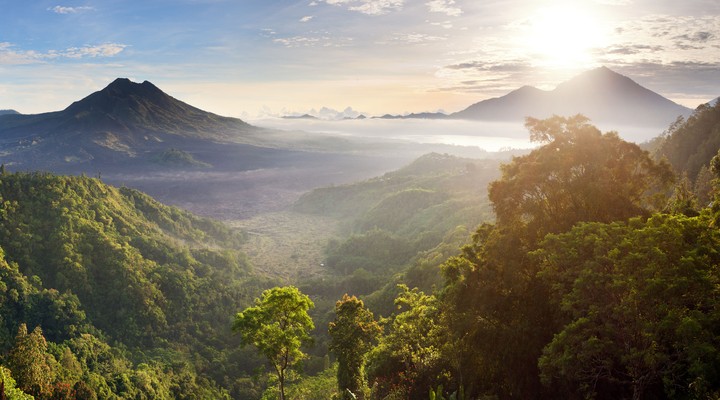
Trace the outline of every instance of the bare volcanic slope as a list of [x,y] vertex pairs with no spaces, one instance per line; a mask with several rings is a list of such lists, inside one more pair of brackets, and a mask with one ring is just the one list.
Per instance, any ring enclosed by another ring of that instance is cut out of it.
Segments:
[[478,102],[459,112],[451,114],[451,118],[483,120],[520,121],[527,117],[546,118],[554,114],[567,116],[581,113],[587,116],[594,122],[628,126],[666,127],[680,115],[687,116],[691,114],[692,110],[676,103],[640,85],[629,78],[604,67],[600,67],[581,74],[559,85],[553,91],[545,91],[529,86],[525,86],[503,96]]
[[3,153],[3,162],[26,168],[68,169],[74,165],[91,164],[96,167],[112,164],[145,163],[158,158],[158,153],[178,148],[202,148],[211,143],[247,143],[253,141],[252,136],[263,130],[252,126],[239,119],[224,117],[201,110],[169,96],[150,82],[136,83],[124,78],[119,78],[103,89],[75,102],[61,111],[32,115],[10,114],[0,116],[0,148]]

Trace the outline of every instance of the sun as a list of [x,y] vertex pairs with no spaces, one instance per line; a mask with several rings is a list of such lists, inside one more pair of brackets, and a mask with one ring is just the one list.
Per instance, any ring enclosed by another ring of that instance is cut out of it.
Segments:
[[596,62],[594,50],[602,45],[605,35],[599,19],[588,11],[571,5],[564,5],[540,9],[528,21],[525,41],[528,53],[537,65],[550,68],[574,68],[585,67]]

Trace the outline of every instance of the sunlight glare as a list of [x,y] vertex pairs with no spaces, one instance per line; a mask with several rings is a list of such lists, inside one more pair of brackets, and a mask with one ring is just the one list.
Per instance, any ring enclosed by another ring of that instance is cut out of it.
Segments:
[[526,42],[529,50],[538,65],[550,68],[585,68],[594,64],[593,49],[601,46],[603,41],[603,32],[600,22],[587,11],[570,5],[564,5],[539,10],[531,19]]

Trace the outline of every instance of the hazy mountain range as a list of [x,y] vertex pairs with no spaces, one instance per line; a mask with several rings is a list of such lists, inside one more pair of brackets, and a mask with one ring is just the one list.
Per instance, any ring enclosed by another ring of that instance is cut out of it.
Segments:
[[[358,152],[361,147],[376,149],[376,145],[352,138],[329,137],[305,132],[272,130],[256,127],[236,118],[225,117],[204,111],[171,97],[150,82],[136,83],[119,77],[105,88],[71,104],[65,110],[32,115],[23,115],[11,110],[0,111],[0,150],[3,163],[22,169],[46,169],[62,172],[107,171],[128,168],[145,169],[158,166],[179,168],[220,167],[224,165],[228,170],[241,170],[275,165],[273,157],[290,160],[294,157],[279,157],[270,150],[281,151]],[[680,115],[688,116],[692,110],[677,104],[639,85],[629,78],[602,67],[581,74],[550,91],[525,86],[501,97],[481,101],[453,114],[422,113],[399,116],[386,115],[380,118],[457,119],[494,121],[521,121],[527,116],[542,118],[553,114],[568,115],[583,113],[596,123],[609,122],[617,125],[658,127],[659,133]],[[343,114],[357,114],[350,107]],[[310,115],[290,116],[306,120]]]
[[432,113],[421,113],[402,116],[386,115],[380,118],[416,118],[437,119],[441,118],[492,121],[522,121],[527,116],[546,118],[554,114],[567,116],[581,113],[589,117],[593,122],[629,126],[648,126],[665,128],[680,115],[687,116],[691,114],[692,110],[676,103],[638,84],[631,79],[604,67],[600,67],[581,74],[557,86],[554,90],[546,91],[530,86],[524,86],[501,97],[484,100],[474,104],[461,111],[452,114]]

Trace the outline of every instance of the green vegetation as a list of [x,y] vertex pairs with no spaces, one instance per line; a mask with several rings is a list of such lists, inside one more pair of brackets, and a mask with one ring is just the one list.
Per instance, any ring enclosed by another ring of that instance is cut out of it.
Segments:
[[302,344],[310,340],[308,332],[315,327],[307,311],[315,306],[310,298],[300,292],[296,287],[288,287],[277,287],[264,291],[261,298],[254,300],[256,305],[236,314],[232,329],[241,336],[243,345],[252,344],[267,358],[277,374],[280,400],[285,400],[285,382],[287,371],[307,356],[300,350]]
[[[443,244],[415,259],[413,266],[397,276],[397,280],[438,281],[431,278],[437,260],[443,260],[441,282],[428,294],[401,284],[398,291],[385,288],[367,296],[367,305],[385,307],[377,298],[394,298],[399,310],[385,309],[384,331],[365,362],[371,399],[422,398],[716,398],[720,393],[718,288],[720,233],[717,229],[720,206],[698,209],[686,182],[680,179],[672,195],[670,166],[653,160],[649,154],[609,133],[602,134],[581,116],[569,118],[527,119],[531,137],[544,145],[502,167],[503,176],[490,185],[489,196],[498,217],[494,224],[483,224],[458,256]],[[388,256],[387,247],[401,248],[408,243],[394,242],[387,232],[375,229],[356,235],[332,249],[333,254],[369,258],[373,251],[357,251],[377,245],[378,268],[403,264]],[[708,165],[714,173],[714,186],[720,185],[720,155]],[[349,330],[353,322],[335,319],[330,329],[337,332],[339,323]],[[338,354],[339,368],[351,370],[350,363]],[[405,198],[411,209],[416,202],[411,199],[422,191],[416,191]]]
[[[428,289],[434,284],[442,283],[436,268],[445,260],[439,254],[457,254],[459,246],[467,240],[467,229],[472,229],[479,224],[492,219],[491,207],[487,199],[487,185],[498,173],[499,162],[495,160],[476,160],[432,153],[420,158],[400,170],[356,184],[317,189],[301,197],[295,205],[293,210],[311,215],[331,216],[339,221],[339,235],[327,243],[324,265],[334,276],[330,279],[319,277],[301,282],[301,289],[310,294],[321,296],[326,300],[319,308],[329,311],[335,300],[347,292],[356,295],[367,295],[376,292],[367,302],[387,316],[394,311],[393,299],[398,294],[396,284],[406,282]],[[452,232],[465,232],[459,235]]]
[[[313,262],[320,247],[296,258],[285,248],[273,255],[288,265],[295,259],[313,263],[311,273],[296,272],[294,286],[268,288],[280,283],[256,276],[238,247],[249,245],[245,237],[219,224],[161,205],[135,190],[111,188],[92,178],[0,173],[0,373],[6,398],[77,399],[117,398],[364,399],[592,398],[597,399],[720,398],[720,154],[716,148],[701,168],[709,204],[698,200],[698,180],[681,168],[673,175],[671,166],[612,133],[602,133],[582,116],[526,121],[532,138],[542,146],[502,166],[500,175],[488,174],[494,163],[432,154],[396,172],[358,184],[316,190],[300,199],[294,211],[264,221],[294,221],[292,236],[310,232],[323,242],[333,234],[325,250],[325,269]],[[705,107],[672,131],[687,132],[712,109]],[[327,214],[318,225],[303,231],[301,226],[320,214]],[[261,252],[270,265],[273,256],[267,248]],[[491,207],[497,218],[491,224]]]
[[335,320],[329,324],[329,333],[332,341],[329,349],[337,355],[339,365],[337,374],[338,390],[341,399],[365,399],[368,391],[365,383],[364,368],[366,353],[370,350],[373,343],[381,332],[380,327],[374,319],[373,314],[364,306],[363,302],[355,297],[351,297],[346,294],[335,306]]
[[229,328],[230,317],[238,308],[248,304],[255,294],[274,283],[254,276],[244,256],[236,250],[245,238],[221,224],[158,203],[142,193],[126,188],[116,189],[88,177],[64,177],[38,173],[4,173],[0,179],[0,361],[9,369],[19,388],[40,398],[65,398],[60,393],[93,393],[100,398],[225,398],[236,390],[234,381],[250,373],[262,363],[250,353],[239,350]]
[[712,187],[710,183],[713,177],[710,167],[710,162],[720,148],[720,102],[712,106],[707,104],[699,106],[687,120],[680,118],[660,137],[651,143],[656,158],[665,159],[669,162],[678,176],[687,178],[694,193],[701,205],[707,205],[712,199],[711,191]]

